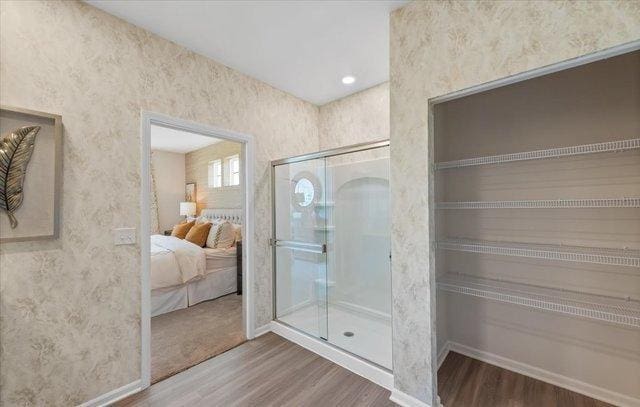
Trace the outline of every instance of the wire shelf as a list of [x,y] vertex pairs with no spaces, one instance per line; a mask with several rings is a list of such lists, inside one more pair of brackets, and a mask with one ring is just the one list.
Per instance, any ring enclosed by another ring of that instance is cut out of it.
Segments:
[[640,304],[637,300],[615,298],[533,286],[525,284],[511,283],[494,280],[471,277],[459,274],[449,273],[437,281],[437,287],[441,290],[504,302],[537,309],[613,323],[633,327],[640,327]]
[[547,245],[483,241],[463,239],[447,239],[436,243],[436,247],[440,249],[458,251],[507,256],[534,258],[563,261],[635,267],[640,268],[640,250],[593,248],[557,245]]
[[640,208],[640,198],[636,197],[631,197],[627,198],[585,199],[536,200],[495,201],[478,201],[456,202],[440,202],[436,203],[436,209],[536,209],[559,208]]
[[531,160],[572,156],[588,154],[631,150],[634,149],[640,149],[640,138],[631,139],[599,143],[575,146],[532,151],[482,157],[435,163],[436,170],[473,166]]

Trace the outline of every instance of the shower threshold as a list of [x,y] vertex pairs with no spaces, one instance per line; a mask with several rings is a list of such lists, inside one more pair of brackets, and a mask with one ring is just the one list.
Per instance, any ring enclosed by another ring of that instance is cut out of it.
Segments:
[[326,341],[310,335],[290,326],[286,323],[278,320],[273,320],[270,325],[270,331],[312,352],[369,380],[390,391],[394,389],[393,385],[394,381],[392,372],[385,368],[370,362],[348,351],[342,349]]

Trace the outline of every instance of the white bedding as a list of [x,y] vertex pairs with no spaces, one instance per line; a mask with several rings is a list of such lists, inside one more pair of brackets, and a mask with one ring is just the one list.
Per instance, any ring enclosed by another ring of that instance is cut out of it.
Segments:
[[215,271],[231,268],[235,270],[237,266],[236,247],[235,246],[225,249],[220,249],[204,248],[206,259],[206,266],[205,275],[209,274]]
[[[150,267],[151,299],[151,315],[154,316],[189,307],[204,301],[211,300],[237,291],[237,280],[236,276],[237,266],[236,247],[221,249],[202,248],[189,242],[171,236],[151,235],[151,263]],[[214,213],[210,213],[210,218],[219,218]]]
[[175,286],[189,282],[205,275],[206,267],[206,255],[204,249],[192,243],[172,236],[151,235],[151,252],[150,277],[151,289],[155,289]]

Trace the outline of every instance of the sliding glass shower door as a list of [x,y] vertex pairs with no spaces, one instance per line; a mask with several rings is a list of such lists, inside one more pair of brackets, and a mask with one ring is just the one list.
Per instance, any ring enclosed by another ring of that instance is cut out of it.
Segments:
[[275,314],[277,320],[315,337],[323,339],[334,345],[383,367],[391,370],[391,290],[389,192],[389,143],[377,143],[370,146],[352,147],[283,160],[273,163],[274,228]]
[[391,297],[389,166],[389,147],[385,147],[326,157],[327,215],[327,285],[328,339],[332,344],[391,370]]
[[274,233],[276,280],[276,315],[279,320],[313,336],[327,340],[326,240],[326,218],[322,212],[325,202],[325,158],[311,160],[275,166],[274,171],[275,222]]

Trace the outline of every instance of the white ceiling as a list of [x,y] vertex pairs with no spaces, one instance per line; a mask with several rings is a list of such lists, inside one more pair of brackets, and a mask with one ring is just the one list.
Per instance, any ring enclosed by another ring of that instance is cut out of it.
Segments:
[[150,130],[150,135],[151,149],[179,153],[187,153],[207,146],[222,141],[221,139],[205,136],[198,134],[155,125],[151,125]]
[[[389,12],[405,4],[408,0],[370,0],[348,1],[341,0],[255,1],[218,1],[132,0],[128,1],[108,0],[86,0],[88,3],[201,54],[307,101],[320,105],[389,80]],[[342,85],[341,78],[347,75],[356,76],[356,82],[351,85]]]

